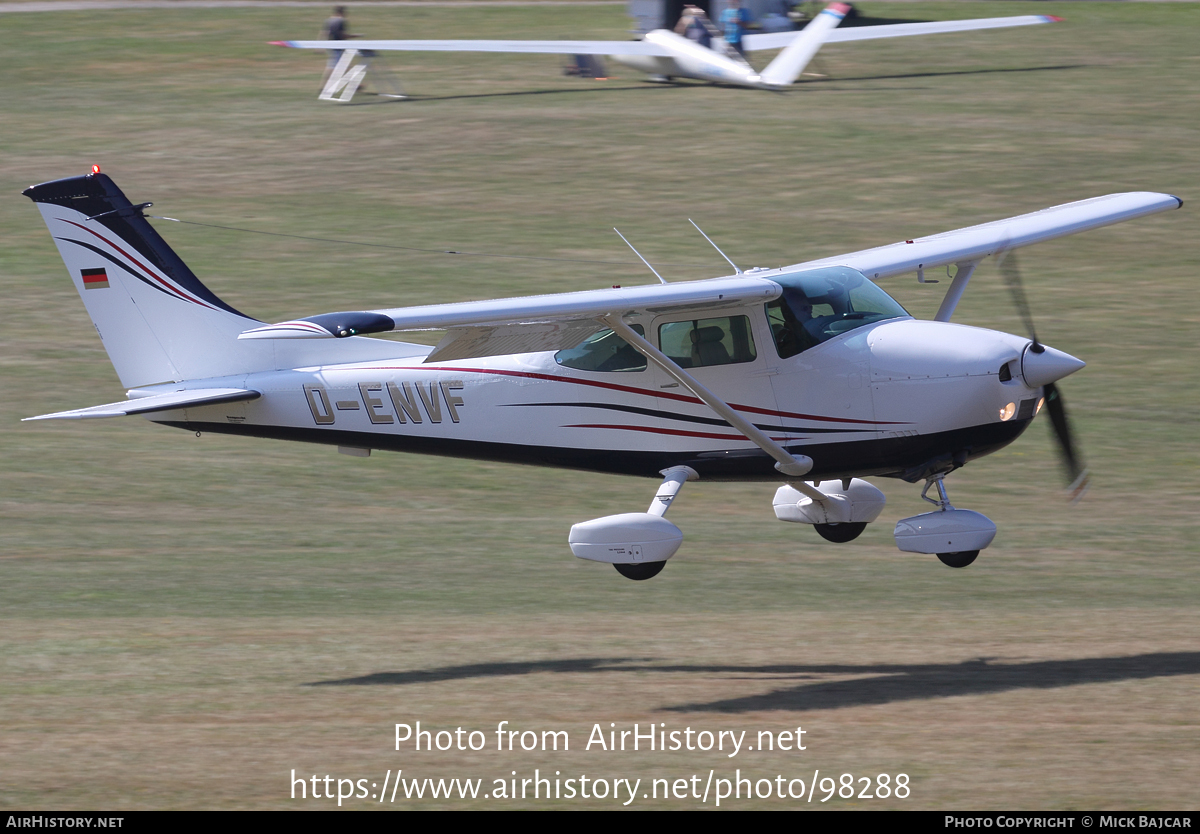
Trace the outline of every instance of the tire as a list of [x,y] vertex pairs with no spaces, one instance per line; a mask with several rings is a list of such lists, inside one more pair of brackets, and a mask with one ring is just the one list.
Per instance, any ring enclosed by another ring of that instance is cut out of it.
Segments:
[[851,522],[849,523],[827,524],[817,524],[813,525],[820,536],[828,541],[836,543],[847,543],[857,538],[865,529],[867,522]]
[[967,551],[937,554],[940,561],[947,566],[954,568],[963,568],[974,562],[980,551],[978,550]]
[[634,581],[642,581],[650,579],[659,574],[665,566],[665,560],[655,562],[614,564],[615,569],[623,576]]

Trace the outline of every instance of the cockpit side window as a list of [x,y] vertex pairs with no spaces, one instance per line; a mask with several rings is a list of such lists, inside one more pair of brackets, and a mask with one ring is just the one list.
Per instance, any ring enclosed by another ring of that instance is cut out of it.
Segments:
[[[633,372],[644,371],[647,366],[647,359],[610,329],[604,329],[590,336],[577,346],[558,351],[555,355],[555,360],[558,364],[579,370],[607,372]],[[632,329],[643,337],[645,333],[643,325],[633,324]]]
[[748,316],[741,315],[707,319],[672,322],[661,325],[659,329],[659,347],[665,354],[682,367],[687,368],[751,362],[758,358]]
[[865,325],[891,318],[907,317],[908,313],[893,299],[859,272],[845,267],[835,267],[773,278],[784,289],[779,298],[764,305],[779,357],[789,358],[837,336]]

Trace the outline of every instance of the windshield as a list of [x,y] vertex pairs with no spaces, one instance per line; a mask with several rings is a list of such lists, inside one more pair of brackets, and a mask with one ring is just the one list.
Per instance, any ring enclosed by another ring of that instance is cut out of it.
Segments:
[[781,297],[765,305],[768,319],[779,357],[788,358],[844,333],[875,322],[910,315],[894,299],[856,270],[844,267],[833,267],[771,278],[784,288]]

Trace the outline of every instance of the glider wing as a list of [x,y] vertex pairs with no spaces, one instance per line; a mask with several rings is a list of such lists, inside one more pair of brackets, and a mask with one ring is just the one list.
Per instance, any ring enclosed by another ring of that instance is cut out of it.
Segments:
[[[1048,15],[1028,15],[1020,16],[950,21],[939,21],[844,28],[830,32],[824,39],[825,44],[877,39],[1035,25],[1058,22],[1063,19]],[[802,34],[802,31],[747,35],[742,39],[746,51],[753,51],[784,48]]]
[[337,41],[318,40],[310,41],[274,41],[273,45],[302,49],[389,51],[474,52],[571,54],[666,56],[670,53],[648,41],[560,41],[538,40],[378,40],[356,39]]

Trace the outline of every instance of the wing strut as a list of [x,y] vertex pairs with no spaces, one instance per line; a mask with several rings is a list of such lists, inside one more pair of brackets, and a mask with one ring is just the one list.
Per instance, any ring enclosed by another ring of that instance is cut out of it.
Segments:
[[787,476],[798,478],[810,471],[813,465],[812,459],[806,456],[794,456],[756,427],[742,417],[737,412],[625,323],[619,315],[611,313],[599,318],[629,344],[687,388],[733,427],[777,461],[775,468]]
[[975,261],[959,262],[956,266],[956,271],[950,287],[945,296],[934,319],[935,321],[948,322],[953,314],[979,262]]

